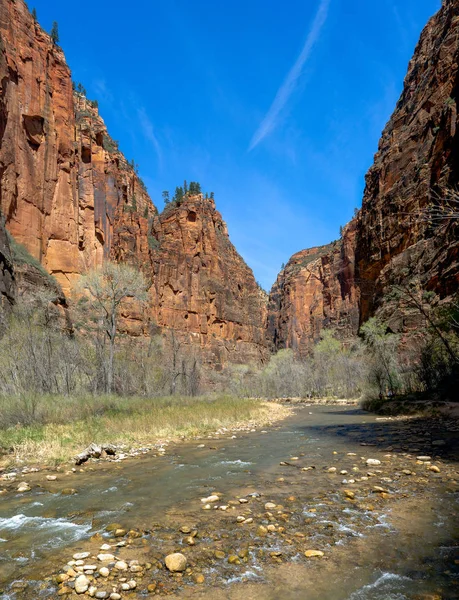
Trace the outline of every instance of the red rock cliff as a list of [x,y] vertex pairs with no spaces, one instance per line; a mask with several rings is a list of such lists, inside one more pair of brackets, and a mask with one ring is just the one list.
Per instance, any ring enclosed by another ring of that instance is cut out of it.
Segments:
[[179,206],[170,206],[160,215],[154,219],[150,240],[153,275],[152,300],[154,319],[159,326],[182,332],[182,339],[202,348],[209,364],[221,364],[229,360],[237,362],[258,362],[266,358],[267,348],[265,327],[266,315],[266,294],[258,287],[252,272],[230,242],[226,226],[212,199],[205,199],[200,195],[188,198]]
[[[345,229],[343,239],[337,244],[303,251],[293,256],[273,287],[270,298],[269,331],[276,348],[293,347],[303,352],[316,340],[322,327],[331,326],[348,334],[357,331],[358,324],[376,313],[394,322],[394,308],[387,299],[391,284],[403,282],[409,277],[416,278],[426,289],[433,290],[445,299],[459,290],[459,219],[431,219],[432,209],[441,215],[447,203],[448,190],[457,189],[459,181],[459,150],[457,104],[459,97],[459,0],[445,0],[441,9],[428,23],[422,34],[408,69],[403,91],[394,113],[384,130],[374,162],[367,175],[362,208],[358,216]],[[398,312],[395,325],[402,331],[413,327],[412,318]]]
[[408,276],[417,276],[425,288],[433,290],[443,297],[453,294],[459,288],[459,236],[458,219],[430,219],[429,204],[444,208],[446,189],[456,189],[459,182],[459,149],[457,104],[459,99],[459,0],[445,0],[441,10],[427,23],[408,68],[403,91],[396,108],[382,135],[374,163],[367,175],[360,221],[356,239],[357,278],[367,287],[361,298],[361,319],[365,320],[378,309],[384,314],[386,306],[385,294],[390,284],[399,282]]
[[123,218],[123,209],[134,210],[140,219],[154,213],[154,208],[138,177],[108,135],[105,126],[96,109],[83,96],[73,93],[71,75],[62,52],[34,20],[22,0],[0,0],[0,200],[7,227],[14,238],[45,266],[67,292],[80,274],[110,256],[114,232]]
[[320,334],[323,328],[332,327],[337,330],[344,340],[357,333],[359,323],[358,290],[355,285],[354,256],[356,222],[352,221],[345,229],[342,239],[328,245],[304,250],[293,255],[278,277],[270,293],[268,315],[268,334],[273,343],[273,349],[291,348],[302,356],[306,355],[320,338]]
[[[181,207],[171,206],[159,217],[140,179],[110,137],[94,103],[72,90],[71,75],[62,51],[33,19],[23,0],[0,0],[0,202],[8,230],[54,276],[66,295],[82,273],[108,259],[130,262],[143,270],[151,282],[151,307],[141,314],[134,307],[122,320],[125,331],[135,335],[148,335],[151,320],[165,330],[176,330],[182,341],[200,349],[210,364],[220,364],[226,361],[258,361],[266,355],[266,302],[250,270],[229,241],[225,226],[212,201],[197,197],[186,200]],[[24,277],[28,290],[34,281]]]

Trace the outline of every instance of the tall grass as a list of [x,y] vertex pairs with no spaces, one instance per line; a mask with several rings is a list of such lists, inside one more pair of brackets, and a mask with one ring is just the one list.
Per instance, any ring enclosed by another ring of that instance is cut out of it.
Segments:
[[[68,460],[91,443],[142,446],[166,439],[170,440],[207,434],[223,427],[235,427],[252,422],[263,424],[286,414],[286,408],[253,399],[241,399],[226,395],[212,397],[169,397],[149,399],[135,397],[127,399],[115,396],[72,398],[44,396],[36,398],[38,419],[34,424],[25,426],[15,425],[0,429],[0,449],[6,462],[24,460],[42,463],[58,464]],[[3,417],[11,410],[16,410],[17,398],[10,400],[1,399],[2,408],[0,424],[4,424]]]

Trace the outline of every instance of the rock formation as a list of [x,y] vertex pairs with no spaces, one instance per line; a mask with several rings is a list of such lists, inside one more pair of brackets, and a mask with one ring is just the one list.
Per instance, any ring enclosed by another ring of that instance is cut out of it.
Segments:
[[344,230],[342,239],[327,245],[301,251],[293,255],[278,277],[270,293],[268,312],[268,336],[272,341],[274,350],[289,347],[303,356],[310,351],[314,343],[320,339],[320,333],[324,327],[334,327],[343,338],[349,338],[357,333],[359,323],[358,290],[355,285],[354,258],[356,222],[352,221]]
[[12,260],[6,231],[2,221],[0,221],[0,333],[5,324],[5,319],[15,300],[15,280]]
[[[231,244],[224,224],[212,201],[198,196],[187,199],[182,206],[172,205],[159,217],[133,165],[128,163],[109,135],[95,103],[73,89],[70,71],[62,51],[32,17],[23,0],[0,0],[0,204],[10,234],[55,278],[67,296],[81,274],[106,260],[126,261],[141,268],[151,283],[151,306],[142,313],[133,306],[123,316],[123,330],[133,335],[148,335],[155,323],[162,331],[175,330],[181,341],[199,349],[210,363],[218,365],[227,360],[243,361],[260,360],[266,355],[265,323],[266,317],[266,300],[256,284],[253,274]],[[30,269],[25,269],[21,280],[27,288],[34,285]]]
[[95,106],[82,95],[73,92],[70,72],[62,51],[32,17],[23,0],[0,0],[0,177],[1,181],[0,200],[7,227],[17,242],[23,245],[58,280],[64,292],[68,292],[80,274],[110,256],[114,232],[126,210],[135,212],[139,220],[154,214],[154,208],[139,178],[109,136]]
[[240,362],[258,362],[266,357],[267,351],[265,328],[266,316],[266,294],[258,287],[252,272],[230,242],[226,226],[212,199],[204,199],[201,194],[186,199],[180,206],[168,206],[163,213],[154,219],[150,240],[153,284],[151,291],[154,319],[159,326],[173,329],[182,333],[182,340],[204,348],[207,362],[214,365],[220,365],[228,360]]
[[322,327],[333,326],[345,336],[357,330],[358,324],[376,313],[390,321],[395,329],[402,331],[414,326],[411,315],[399,311],[394,320],[394,307],[387,297],[392,285],[416,279],[423,288],[434,291],[443,299],[451,296],[459,290],[459,202],[455,205],[456,219],[448,218],[450,190],[456,190],[459,180],[459,145],[457,129],[457,103],[459,99],[459,0],[445,0],[441,9],[428,23],[422,34],[408,69],[403,91],[394,113],[384,130],[374,162],[367,175],[362,208],[358,216],[345,228],[343,237],[338,243],[303,251],[293,256],[271,291],[270,300],[269,330],[277,348],[291,347],[304,352],[318,336]]

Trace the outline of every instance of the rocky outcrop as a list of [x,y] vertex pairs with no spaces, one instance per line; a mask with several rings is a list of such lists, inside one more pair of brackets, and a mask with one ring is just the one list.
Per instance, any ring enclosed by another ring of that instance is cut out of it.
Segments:
[[0,0],[0,200],[7,227],[13,237],[57,279],[66,294],[82,272],[99,264],[111,255],[113,236],[119,224],[123,227],[125,211],[135,212],[139,221],[153,215],[155,210],[135,170],[118,150],[116,143],[110,138],[94,104],[72,90],[71,74],[62,51],[32,17],[23,0]]
[[[219,366],[227,360],[260,361],[266,354],[265,322],[266,301],[251,272],[229,241],[225,226],[213,202],[198,196],[188,199],[180,206],[172,205],[159,217],[133,164],[129,164],[109,135],[95,103],[73,90],[71,75],[62,51],[32,17],[23,0],[0,0],[0,202],[9,232],[54,278],[67,297],[82,273],[106,260],[129,262],[143,271],[151,284],[151,305],[143,311],[129,302],[122,316],[122,331],[134,335],[148,335],[153,331],[175,332],[182,343],[196,347],[210,364]],[[21,265],[21,289],[30,290],[39,274],[35,265]]]
[[14,303],[15,297],[15,279],[13,265],[6,231],[2,221],[0,221],[0,334],[5,326],[5,320],[10,310]]
[[324,328],[333,327],[344,340],[357,334],[359,324],[358,289],[355,284],[355,262],[354,257],[356,221],[352,221],[344,230],[342,239],[327,245],[300,251],[291,258],[279,275],[270,293],[268,313],[268,335],[273,344],[273,351],[289,347],[302,356],[307,355],[315,342],[319,341],[321,332]]
[[[324,326],[333,327],[343,334],[356,333],[358,325],[376,313],[389,321],[394,330],[403,331],[415,327],[412,311],[405,313],[389,299],[392,286],[415,279],[423,289],[435,291],[443,300],[458,292],[459,286],[459,201],[451,197],[451,190],[457,190],[459,179],[459,149],[457,111],[459,96],[459,0],[445,0],[441,9],[429,22],[423,32],[408,69],[403,91],[394,113],[383,132],[374,163],[367,175],[362,208],[357,217],[345,228],[343,238],[337,243],[317,249],[306,250],[294,255],[278,279],[270,295],[269,331],[276,348],[291,347],[303,352],[309,348]],[[455,218],[451,218],[451,207],[455,212]]]
[[260,362],[266,358],[267,350],[265,326],[266,318],[266,294],[258,287],[252,272],[230,242],[226,226],[212,199],[205,199],[201,195],[186,198],[179,206],[172,204],[154,219],[149,240],[152,268],[151,303],[156,324],[161,327],[178,332],[182,342],[200,347],[207,362],[218,367],[229,360],[235,362]]
[[449,190],[457,189],[459,181],[458,103],[459,97],[459,0],[445,0],[441,9],[428,23],[422,34],[408,69],[403,91],[396,108],[382,135],[374,163],[366,177],[366,185],[356,241],[356,257],[358,278],[366,288],[361,295],[361,319],[365,320],[377,311],[387,314],[387,293],[391,285],[416,276],[424,288],[435,291],[443,298],[457,292],[459,285],[459,234],[458,219],[442,218],[442,213],[446,217]]

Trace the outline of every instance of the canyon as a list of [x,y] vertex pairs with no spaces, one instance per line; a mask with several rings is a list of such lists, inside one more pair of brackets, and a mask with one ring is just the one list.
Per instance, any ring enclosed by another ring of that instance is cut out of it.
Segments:
[[459,235],[457,203],[455,196],[459,178],[457,100],[459,92],[459,1],[445,0],[439,12],[431,18],[423,31],[408,69],[403,90],[394,112],[383,132],[373,165],[367,173],[362,208],[350,223],[345,227],[340,240],[328,246],[306,250],[294,255],[280,274],[271,292],[269,309],[268,330],[275,349],[292,348],[303,354],[309,352],[324,327],[333,327],[343,339],[356,335],[360,324],[376,314],[387,321],[394,332],[407,332],[420,325],[420,316],[395,304],[390,298],[391,287],[411,282],[419,288],[433,292],[442,300],[450,299],[459,289]]
[[[283,268],[268,297],[230,241],[227,228],[213,200],[200,194],[186,195],[183,201],[170,203],[159,215],[133,163],[127,160],[109,134],[96,104],[75,88],[63,52],[33,18],[23,0],[0,0],[0,201],[2,220],[0,227],[0,305],[3,320],[16,295],[33,292],[34,287],[52,286],[63,307],[82,274],[108,260],[130,263],[143,271],[150,285],[148,307],[141,311],[132,308],[123,314],[123,332],[137,337],[172,333],[208,364],[218,369],[228,362],[264,363],[273,351],[288,347],[305,357],[326,328],[333,328],[344,341],[356,335],[361,324],[376,313],[390,322],[393,331],[405,331],[417,325],[412,316],[395,310],[389,298],[390,287],[411,277],[444,300],[453,296],[459,287],[459,238],[456,218],[430,218],[431,207],[440,212],[458,184],[457,108],[459,45],[459,1],[447,0],[425,28],[413,56],[396,109],[383,132],[373,164],[367,175],[362,207],[334,243],[297,252]],[[15,262],[10,241],[22,246],[47,272]]]

